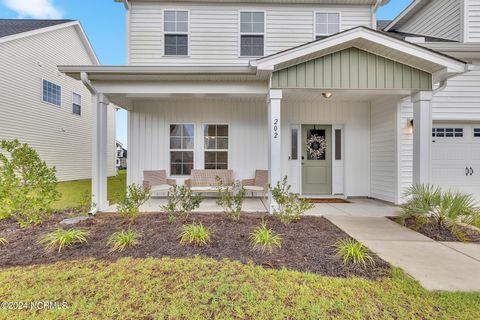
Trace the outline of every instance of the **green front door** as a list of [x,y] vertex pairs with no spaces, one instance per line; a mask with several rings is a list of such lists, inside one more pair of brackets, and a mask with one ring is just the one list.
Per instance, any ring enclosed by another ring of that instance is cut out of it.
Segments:
[[332,147],[331,143],[332,139],[332,130],[331,126],[325,125],[302,125],[302,193],[306,195],[311,194],[332,194]]

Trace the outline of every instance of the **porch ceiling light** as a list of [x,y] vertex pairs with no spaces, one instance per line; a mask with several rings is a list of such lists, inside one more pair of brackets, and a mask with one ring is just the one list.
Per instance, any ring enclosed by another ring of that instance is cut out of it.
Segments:
[[333,94],[330,92],[326,92],[322,93],[322,96],[327,99],[331,97],[332,97]]

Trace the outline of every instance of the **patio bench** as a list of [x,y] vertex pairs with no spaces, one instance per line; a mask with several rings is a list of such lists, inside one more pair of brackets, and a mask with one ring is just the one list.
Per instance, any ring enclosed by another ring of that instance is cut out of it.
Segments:
[[168,179],[166,174],[166,170],[147,170],[142,174],[144,175],[143,186],[150,189],[150,193],[153,197],[154,194],[165,192],[168,195],[171,187],[176,185],[176,179]]
[[191,178],[186,180],[185,181],[185,185],[190,188],[192,192],[202,193],[203,192],[207,193],[212,192],[219,192],[221,188],[229,187],[234,182],[233,175],[233,170],[215,170],[211,169],[203,170],[197,170],[195,169],[191,171]]
[[268,170],[258,170],[258,168],[255,172],[255,177],[252,179],[246,179],[242,180],[242,185],[246,192],[251,192],[253,197],[254,192],[255,193],[261,193],[263,197],[267,197],[266,196],[268,192]]

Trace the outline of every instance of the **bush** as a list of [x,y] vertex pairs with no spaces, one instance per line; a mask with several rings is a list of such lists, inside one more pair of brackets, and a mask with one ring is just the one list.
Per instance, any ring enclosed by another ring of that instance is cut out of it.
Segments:
[[124,217],[130,219],[130,223],[133,223],[138,216],[140,206],[148,200],[150,196],[149,188],[135,184],[130,184],[124,192],[119,195],[118,206],[118,212]]
[[219,192],[219,196],[216,203],[223,208],[226,215],[230,218],[234,220],[239,220],[241,213],[243,203],[245,198],[246,192],[239,181],[235,181],[232,185],[228,186],[220,187]]
[[49,218],[52,203],[59,199],[60,195],[57,189],[57,181],[55,168],[49,168],[45,162],[41,160],[37,152],[26,144],[22,144],[17,140],[10,141],[2,140],[0,145],[3,152],[0,152],[0,219],[13,217],[19,223],[21,227],[26,227],[40,224],[44,221]]
[[7,239],[0,237],[0,246],[4,246],[8,244],[8,243]]
[[60,252],[67,247],[69,247],[75,244],[87,243],[87,237],[89,234],[89,232],[79,229],[70,229],[68,230],[59,229],[47,234],[40,240],[40,244],[44,245],[47,251],[51,251],[58,248],[58,252]]
[[127,231],[123,230],[118,232],[113,233],[109,238],[106,244],[111,248],[110,250],[111,252],[118,251],[123,251],[128,248],[133,247],[139,244],[139,239],[142,234],[132,229],[128,229]]
[[254,232],[250,235],[250,239],[254,249],[259,250],[264,253],[267,251],[271,253],[275,247],[281,247],[282,240],[281,236],[274,233],[272,229],[269,229],[264,221],[262,221],[262,224],[254,230]]
[[182,226],[182,231],[179,236],[180,242],[181,245],[204,246],[208,245],[210,242],[210,230],[204,226],[200,223],[201,224],[187,224]]
[[344,264],[352,263],[354,266],[360,265],[365,268],[369,265],[375,265],[374,259],[370,256],[368,248],[361,243],[353,239],[349,238],[348,239],[340,240],[334,245],[336,249],[336,255],[342,258]]
[[86,213],[90,212],[93,207],[95,207],[95,203],[92,202],[92,195],[91,190],[85,190],[85,191],[81,193],[78,206],[77,209],[84,213]]
[[203,197],[199,194],[194,194],[188,187],[184,186],[173,186],[170,190],[167,205],[161,206],[161,210],[166,212],[169,218],[169,222],[174,222],[176,214],[181,214],[184,219],[188,218],[189,214],[194,210],[198,208],[203,199]]
[[294,193],[290,192],[291,187],[287,181],[287,177],[284,177],[283,182],[277,182],[276,186],[271,190],[272,196],[278,207],[274,209],[273,215],[279,218],[282,223],[286,225],[295,220],[299,220],[304,213],[314,207],[313,204],[308,202],[304,199],[300,199],[298,195]]
[[475,203],[472,195],[450,191],[443,191],[438,187],[427,184],[418,184],[409,188],[404,195],[409,200],[402,207],[404,211],[404,216],[409,217],[413,217],[418,221],[426,223],[430,217],[436,222],[439,228],[444,227],[450,230],[459,240],[463,241],[467,240],[466,236],[462,230],[458,227],[458,223],[474,224],[478,213],[477,209],[475,209]]

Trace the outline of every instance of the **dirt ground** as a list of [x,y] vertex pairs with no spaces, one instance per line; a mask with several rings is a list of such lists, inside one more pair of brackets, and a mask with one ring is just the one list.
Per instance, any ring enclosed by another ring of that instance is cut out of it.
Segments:
[[[292,270],[313,272],[324,275],[342,277],[357,276],[373,279],[381,278],[389,273],[389,265],[379,258],[373,255],[376,263],[374,267],[362,268],[343,264],[341,258],[335,256],[334,244],[340,239],[349,238],[346,234],[323,217],[305,217],[285,227],[277,218],[261,214],[243,214],[239,221],[232,221],[221,214],[199,213],[191,214],[186,222],[200,222],[211,230],[211,244],[206,247],[180,246],[178,238],[183,221],[179,218],[172,224],[168,223],[166,213],[145,213],[140,215],[132,226],[142,234],[141,244],[136,247],[127,249],[123,252],[111,253],[105,244],[112,233],[128,228],[128,222],[117,214],[109,213],[100,213],[94,217],[73,226],[89,231],[88,244],[75,245],[61,252],[48,252],[37,242],[43,235],[60,227],[66,229],[73,227],[59,224],[63,217],[59,214],[51,221],[41,226],[28,229],[21,229],[12,221],[0,221],[0,237],[6,238],[9,242],[6,246],[0,247],[0,268],[50,263],[61,260],[76,260],[90,257],[110,261],[127,256],[139,258],[146,257],[188,257],[200,255],[216,259],[228,259],[260,265],[269,268],[286,268]],[[263,253],[253,250],[249,237],[255,228],[261,224],[263,218],[267,225],[283,238],[282,248],[274,249],[273,253]]]

